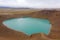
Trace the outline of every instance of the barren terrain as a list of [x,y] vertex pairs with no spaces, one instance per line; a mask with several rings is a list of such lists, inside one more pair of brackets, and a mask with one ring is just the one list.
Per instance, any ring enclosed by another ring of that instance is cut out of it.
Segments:
[[[0,9],[0,40],[60,40],[60,11],[56,10],[30,10],[32,9],[28,10],[16,10],[12,9],[6,10],[8,9],[4,10],[6,9]],[[48,19],[51,23],[52,27],[50,32],[49,35],[46,35],[43,33],[31,34],[33,35],[29,36],[21,32],[16,31],[8,28],[4,25],[2,23],[3,21],[9,19],[13,18],[17,18],[20,17],[18,18],[23,17],[25,16],[37,18],[43,18]]]

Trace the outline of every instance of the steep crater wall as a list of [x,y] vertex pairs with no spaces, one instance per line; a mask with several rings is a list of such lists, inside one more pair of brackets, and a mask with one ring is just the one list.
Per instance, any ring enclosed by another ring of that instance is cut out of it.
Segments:
[[[51,28],[50,34],[47,36],[51,38],[57,39],[57,38],[59,39],[60,38],[60,11],[57,11],[57,10],[41,10],[36,12],[33,12],[28,14],[22,14],[20,13],[20,14],[18,14],[16,13],[16,14],[12,14],[12,15],[0,15],[0,34],[2,34],[3,35],[3,33],[7,33],[6,31],[9,30],[11,32],[11,34],[9,32],[8,35],[10,36],[12,34],[12,32],[16,32],[16,31],[9,29],[4,25],[2,23],[4,20],[7,20],[7,19],[12,19],[12,18],[20,18],[20,17],[28,16],[28,17],[33,17],[33,18],[44,18],[44,19],[48,19],[51,23],[52,24],[52,28]],[[26,35],[22,33],[23,35]],[[9,35],[10,34],[10,35]],[[25,37],[25,36],[24,36]],[[27,37],[27,36],[26,37]]]

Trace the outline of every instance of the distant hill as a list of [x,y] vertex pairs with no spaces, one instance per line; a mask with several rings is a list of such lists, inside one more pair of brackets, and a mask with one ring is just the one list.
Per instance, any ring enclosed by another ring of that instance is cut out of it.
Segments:
[[32,8],[24,7],[10,7],[4,6],[0,6],[0,8],[12,8],[16,9],[14,8],[21,9],[30,9]]
[[12,8],[10,7],[4,6],[0,6],[0,8]]

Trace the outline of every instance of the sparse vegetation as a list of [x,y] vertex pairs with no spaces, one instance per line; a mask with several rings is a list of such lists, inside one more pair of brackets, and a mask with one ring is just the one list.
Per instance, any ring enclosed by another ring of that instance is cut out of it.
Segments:
[[32,9],[26,9],[22,10],[21,8],[21,10],[17,9],[18,10],[14,9],[16,10],[12,9],[5,9],[7,10],[3,9],[0,9],[0,14],[27,14],[38,11],[40,10]]

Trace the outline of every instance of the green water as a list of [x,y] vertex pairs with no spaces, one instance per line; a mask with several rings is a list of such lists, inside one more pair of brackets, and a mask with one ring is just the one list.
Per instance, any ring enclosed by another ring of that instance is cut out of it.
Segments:
[[33,18],[15,18],[17,19],[12,19],[4,21],[3,24],[9,28],[14,29],[12,30],[20,31],[28,35],[34,34],[37,33],[42,33],[49,34],[51,26],[50,22],[48,21],[50,20],[45,19]]

